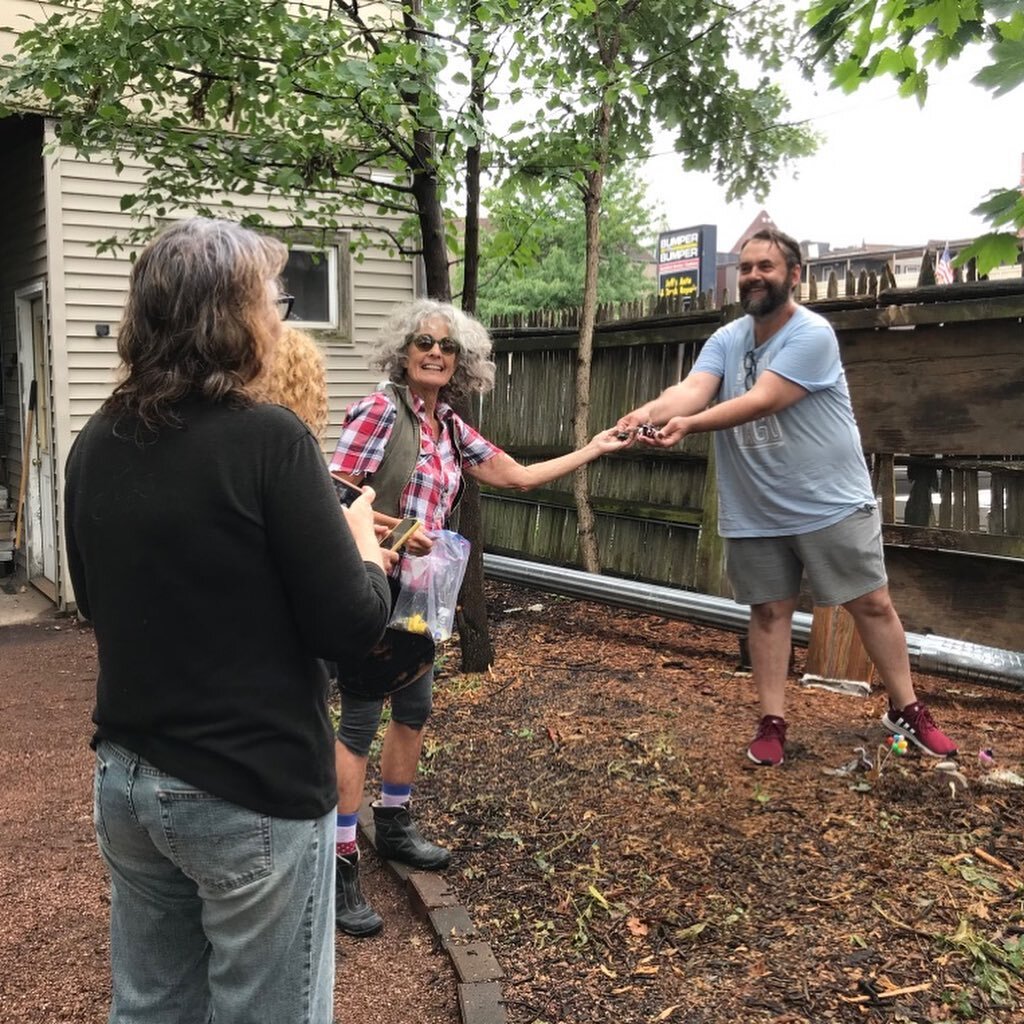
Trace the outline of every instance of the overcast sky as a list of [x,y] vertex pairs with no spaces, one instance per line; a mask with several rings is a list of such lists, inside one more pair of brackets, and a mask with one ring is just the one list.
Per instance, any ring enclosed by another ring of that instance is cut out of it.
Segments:
[[667,138],[641,169],[669,230],[704,223],[718,225],[718,251],[727,251],[763,207],[781,229],[802,240],[827,241],[835,247],[873,243],[911,246],[935,239],[970,237],[988,230],[983,220],[969,213],[990,190],[1015,186],[1020,181],[1024,134],[1024,86],[997,100],[969,80],[984,60],[984,54],[932,72],[928,100],[922,109],[915,100],[898,98],[894,82],[873,83],[850,95],[800,81],[789,83],[788,91],[796,118],[811,118],[812,127],[825,137],[816,155],[798,162],[781,176],[763,203],[749,197],[729,204],[709,175],[684,174]]

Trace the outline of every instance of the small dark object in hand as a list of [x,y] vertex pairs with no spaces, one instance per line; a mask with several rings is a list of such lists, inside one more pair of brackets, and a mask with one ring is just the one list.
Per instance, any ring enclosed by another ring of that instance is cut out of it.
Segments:
[[341,504],[345,506],[349,506],[363,494],[361,488],[337,473],[331,472],[332,479]]
[[614,435],[616,440],[623,441],[627,440],[631,436],[632,431],[628,430],[619,431]]

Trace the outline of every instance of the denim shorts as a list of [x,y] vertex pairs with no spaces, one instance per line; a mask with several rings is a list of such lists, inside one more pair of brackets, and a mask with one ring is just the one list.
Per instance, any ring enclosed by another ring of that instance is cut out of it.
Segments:
[[165,773],[125,748],[104,740],[97,747],[94,786],[94,819],[99,848],[110,872],[112,1001],[109,1024],[254,1024],[330,1024],[332,1019],[334,967],[334,811],[314,821],[276,818],[233,804]]
[[815,603],[824,606],[842,605],[884,586],[887,582],[884,560],[880,516],[875,506],[865,506],[829,527],[798,535],[726,539],[726,568],[736,602],[753,605],[796,598],[800,594],[801,579],[805,574]]
[[[381,720],[384,699],[363,699],[342,691],[341,698],[341,714],[337,732],[338,740],[350,751],[360,757],[367,757]],[[414,682],[390,695],[392,721],[418,731],[425,726],[432,709],[433,670],[430,670]]]

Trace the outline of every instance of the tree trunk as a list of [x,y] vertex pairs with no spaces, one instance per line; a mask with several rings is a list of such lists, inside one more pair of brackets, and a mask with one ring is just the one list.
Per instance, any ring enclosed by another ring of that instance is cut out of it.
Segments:
[[463,672],[484,672],[493,664],[495,653],[489,631],[484,584],[484,575],[482,557],[482,526],[479,487],[474,479],[467,477],[465,490],[459,510],[458,523],[459,530],[471,543],[470,558],[460,595],[460,606],[457,615],[462,659],[461,668]]
[[414,132],[415,160],[412,169],[412,190],[416,202],[421,238],[427,294],[430,298],[445,302],[450,301],[451,293],[447,248],[445,238],[443,209],[440,200],[434,158],[435,137],[432,132],[420,129]]
[[[465,181],[466,199],[464,245],[462,308],[468,313],[475,315],[477,306],[479,275],[479,227],[481,150],[478,144],[468,148],[466,156],[466,172]],[[479,17],[479,0],[473,0],[470,7],[469,17],[471,29],[470,42],[470,65],[471,71],[470,98],[471,112],[482,130],[484,119],[485,91],[484,73],[485,63],[482,50],[484,43]]]
[[[590,437],[589,409],[594,329],[596,320],[598,274],[600,243],[600,214],[605,162],[600,161],[596,170],[587,172],[584,199],[586,242],[586,258],[583,301],[580,320],[576,372],[573,435],[574,447],[579,448],[586,444]],[[601,569],[595,518],[590,497],[588,466],[583,466],[573,474],[573,492],[576,506],[579,550],[583,568],[590,573],[599,573]],[[599,129],[607,140],[609,111],[606,106],[602,108]]]
[[[484,588],[482,519],[479,488],[475,480],[467,477],[459,515],[459,530],[471,543],[470,559],[460,596],[458,620],[462,659],[461,667],[464,672],[484,672],[493,664],[495,653],[489,630]],[[475,314],[478,288],[479,246],[480,147],[474,146],[467,151],[465,184],[466,194],[464,253],[464,280],[461,308],[468,313]],[[478,4],[474,2],[469,13],[472,28],[471,53],[471,100],[473,111],[482,126],[483,121],[485,93],[481,48],[483,40],[479,30]],[[476,421],[468,402],[461,402],[458,413],[469,422]]]
[[[459,529],[471,544],[471,557],[461,593],[458,619],[463,672],[484,672],[494,661],[494,652],[489,633],[484,588],[481,518],[479,491],[474,481],[467,479],[458,519]],[[416,166],[413,170],[413,192],[416,199],[422,238],[424,264],[428,296],[441,301],[450,301],[451,295],[447,248],[445,243],[443,213],[433,172],[433,134],[425,131],[416,131]],[[470,421],[469,402],[462,402],[457,412]]]
[[[447,250],[444,227],[444,211],[439,197],[436,156],[436,137],[434,132],[425,128],[416,128],[413,132],[413,152],[407,163],[412,178],[411,185],[419,222],[427,293],[428,297],[445,302],[450,301],[451,291]],[[421,44],[424,40],[421,23],[423,0],[410,0],[402,12],[406,36],[411,42]],[[418,113],[423,93],[406,96],[406,101],[414,113]],[[430,83],[429,87],[433,89],[436,83]]]

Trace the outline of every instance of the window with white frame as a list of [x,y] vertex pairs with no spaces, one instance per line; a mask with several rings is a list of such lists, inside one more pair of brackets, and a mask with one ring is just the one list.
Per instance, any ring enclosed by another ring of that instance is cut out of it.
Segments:
[[289,320],[299,327],[333,335],[340,340],[349,340],[348,253],[347,239],[339,236],[336,244],[317,245],[298,242],[290,243],[287,264],[281,276],[284,290],[294,296],[294,306]]
[[334,247],[318,250],[310,246],[293,246],[289,253],[287,263],[282,275],[285,290],[295,297],[291,319],[308,326],[329,328],[337,325],[337,313],[338,299],[336,283],[337,252]]

